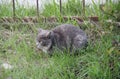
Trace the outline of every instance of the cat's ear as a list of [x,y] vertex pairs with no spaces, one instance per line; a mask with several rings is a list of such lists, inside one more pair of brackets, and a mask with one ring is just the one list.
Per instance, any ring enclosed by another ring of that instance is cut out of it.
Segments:
[[38,33],[42,32],[42,30],[44,29],[40,28],[38,29]]
[[50,32],[47,32],[46,36],[49,38],[52,36],[53,36],[53,31],[48,31]]

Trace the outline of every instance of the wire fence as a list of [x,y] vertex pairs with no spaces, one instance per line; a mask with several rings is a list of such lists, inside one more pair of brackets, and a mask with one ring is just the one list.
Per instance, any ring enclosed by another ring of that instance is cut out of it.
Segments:
[[[91,9],[93,10],[88,10],[88,7],[90,6],[86,6],[87,1],[85,0],[74,0],[73,1],[80,1],[80,6],[78,3],[77,5],[73,3],[71,4],[70,1],[72,1],[72,0],[69,0],[68,1],[67,3],[70,3],[71,5],[70,7],[68,5],[67,9],[70,9],[70,12],[69,10],[65,10],[63,2],[65,0],[57,0],[58,2],[57,4],[53,4],[57,6],[57,12],[55,13],[55,11],[56,9],[50,9],[49,5],[46,7],[48,8],[46,12],[47,14],[47,11],[49,15],[49,12],[53,12],[53,14],[54,16],[54,13],[57,14],[61,15],[60,17],[52,16],[46,17],[47,16],[42,16],[40,11],[41,7],[44,7],[40,5],[46,3],[42,3],[40,4],[39,1],[43,2],[42,1],[42,0],[33,0],[35,5],[34,4],[34,9],[32,7],[32,11],[34,10],[34,12],[32,16],[31,15],[29,16],[25,17],[27,16],[22,15],[22,18],[20,14],[25,13],[27,13],[24,9],[24,7],[18,7],[18,4],[20,3],[16,2],[20,0],[9,0],[11,5],[9,6],[12,8],[8,9],[7,8],[8,12],[5,7],[2,12],[2,9],[0,12],[0,24],[7,25],[13,24],[15,23],[19,24],[17,23],[24,24],[31,24],[48,23],[52,24],[56,23],[59,23],[62,19],[62,23],[63,21],[66,22],[70,20],[75,21],[76,21],[76,23],[80,24],[86,20],[86,18],[94,23],[94,22],[98,22],[100,17],[104,17],[103,14],[105,13],[103,9],[101,8],[105,5],[97,5],[94,3],[94,0],[91,0],[95,5],[94,4],[95,10]],[[66,16],[72,11],[71,10],[71,6],[72,6],[72,8],[73,12],[80,13],[80,15],[77,15],[77,16],[73,14],[74,15],[68,16]],[[108,23],[112,23],[118,26],[120,26],[120,22],[114,22],[108,21]],[[108,3],[112,1],[110,0],[98,0],[101,1],[106,1],[106,3]],[[98,13],[98,16],[95,16],[94,13],[97,13]],[[6,16],[2,16],[1,18],[1,13],[5,15]],[[120,1],[119,0],[115,0],[113,1],[118,1],[119,4]],[[28,16],[30,12],[31,13],[33,12],[29,11],[28,13]],[[69,11],[66,14],[68,14],[66,15],[65,14],[66,11]],[[0,5],[0,10],[2,6],[3,5]],[[87,14],[89,15],[91,16],[87,16],[85,15]],[[51,2],[54,1],[56,0],[51,0]],[[108,11],[109,9],[109,4],[108,6]],[[56,8],[55,6],[52,6],[52,8],[54,7]],[[98,6],[99,6],[99,9],[101,10],[98,10]],[[89,14],[92,13],[94,14],[91,15]],[[19,11],[18,8],[21,8]],[[8,18],[6,15],[9,15]],[[22,5],[24,6],[24,2]],[[118,14],[118,18],[119,20],[119,16]],[[77,11],[75,10],[76,8],[77,10]],[[22,0],[25,1],[27,0]],[[5,5],[6,6],[9,4]],[[27,9],[29,10],[31,9]],[[6,12],[4,12],[5,10]],[[10,12],[10,16],[9,14]],[[47,0],[44,0],[45,1]],[[28,4],[27,5],[28,7]],[[73,7],[74,6],[76,7]],[[82,16],[84,17],[81,17]]]
[[[17,17],[17,16],[19,12],[17,12],[17,8],[16,4],[17,4],[16,0],[11,0],[12,2],[11,1],[12,5],[12,18],[6,17],[8,18],[2,18],[2,20],[0,20],[0,24],[2,22],[10,23],[19,22],[31,22],[35,23],[38,22],[38,19],[41,18],[40,11],[40,5],[39,0],[35,0],[35,14],[37,15],[33,15],[38,17],[33,18],[35,17],[30,18],[32,17],[26,17],[28,18],[24,17],[21,19]],[[59,6],[58,11],[60,13],[55,13],[58,14],[62,15],[62,19],[64,19],[64,21],[72,19],[76,20],[78,22],[83,22],[83,18],[82,20],[80,16],[73,16],[75,15],[71,16],[67,16],[65,15],[64,17],[64,12],[65,12],[63,7],[61,6],[63,6],[63,2],[62,1],[64,0],[59,0],[58,4],[60,4],[56,6]],[[42,17],[41,21],[44,22],[52,22],[50,23],[55,22],[58,20],[57,17],[52,16],[48,18],[47,19],[45,15],[44,17]],[[85,6],[86,8],[85,3],[86,3],[85,0],[78,0],[76,1],[80,1],[81,5],[81,9],[79,6],[80,9],[78,10],[81,10],[82,14],[81,12],[82,16],[85,16],[86,9]],[[98,17],[87,17],[93,20],[94,21],[98,21]],[[68,0],[68,4],[69,2],[69,0]],[[76,9],[76,8],[77,7],[73,8]],[[77,0],[73,0],[75,1]]]
[[[87,14],[91,16],[87,16],[87,18],[88,18],[94,21],[98,21],[98,16],[93,15],[96,13],[99,13],[96,15],[100,15],[100,11],[97,10],[98,8],[99,7],[95,4],[94,6],[96,10],[96,11],[94,10],[89,11],[87,7],[90,7],[88,6],[86,7],[87,2],[85,1],[87,0],[73,0],[73,1],[80,1],[79,4],[75,5],[77,4],[73,2],[72,4],[70,2],[71,0],[67,0],[69,1],[66,3],[70,3],[70,6],[68,6],[67,7],[67,10],[66,10],[65,9],[63,6],[64,6],[63,1],[65,0],[57,0],[58,1],[57,5],[55,4],[54,4],[55,6],[52,6],[56,8],[56,6],[57,6],[57,12],[55,12],[56,9],[51,9],[49,10],[49,8],[50,8],[48,4],[47,8],[48,8],[46,12],[46,13],[51,11],[50,10],[53,10],[50,12],[53,13],[53,15],[55,14],[54,13],[58,15],[58,14],[61,15],[62,15],[62,19],[66,20],[70,19],[74,19],[78,22],[83,22],[83,17],[81,20],[81,16],[86,17],[86,13]],[[12,3],[11,10],[12,11],[8,11],[11,13],[10,17],[12,16],[12,20],[11,18],[7,17],[3,17],[1,22],[1,18],[0,20],[0,23],[4,21],[5,22],[18,22],[19,19],[21,23],[22,22],[31,22],[31,20],[34,22],[38,22],[38,19],[41,18],[42,14],[41,16],[41,12],[40,8],[44,6],[39,6],[41,5],[39,1],[43,2],[41,1],[43,0],[35,0],[31,2],[34,2],[35,6],[34,7],[34,12],[32,16],[33,16],[31,19],[31,15],[29,18],[29,15],[26,19],[26,16],[22,15],[23,16],[23,18],[21,19],[17,17],[20,15],[20,12],[23,13],[28,13],[26,12],[25,12],[24,7],[20,9],[18,12],[18,7],[19,9],[18,4],[20,3],[16,2],[20,0],[11,0],[11,5]],[[54,22],[58,20],[56,16],[51,16],[49,18],[47,17],[46,19],[46,16],[43,16],[41,20],[41,21],[45,22],[49,21],[50,22]],[[74,13],[72,16],[65,16],[68,15],[67,13],[72,13],[71,10],[69,10],[68,9],[70,9],[72,8],[70,7],[72,6],[73,8],[72,9],[72,10],[74,10],[73,12],[76,12],[76,13],[77,14],[77,12],[79,13],[81,14],[77,15],[76,14],[74,17]],[[102,0],[107,2],[109,1],[107,0]],[[66,11],[69,11],[69,12],[66,13],[66,15],[65,14]],[[51,0],[52,3],[52,1],[54,2],[55,0]],[[24,2],[23,1],[23,6],[24,6]],[[94,4],[94,0],[90,0],[93,1]],[[33,13],[31,12],[29,11],[29,13]],[[76,8],[78,10],[75,10]],[[6,14],[7,16],[7,11]],[[91,13],[92,15],[89,14]],[[99,1],[101,0],[97,0]],[[30,10],[29,8],[28,10]],[[74,7],[73,6],[74,6],[76,7]],[[21,11],[22,10],[22,12]]]
[[[12,9],[13,7],[13,10],[12,14],[13,12],[13,17],[17,16],[16,15],[16,8],[15,3],[16,5],[15,0],[12,0],[12,5],[13,3]],[[39,10],[39,0],[36,0],[36,13],[39,18],[39,13],[40,15]],[[62,13],[62,0],[59,0],[59,11],[61,15]],[[82,8],[83,12],[82,10],[83,13],[81,14],[85,14],[85,0],[82,0],[82,1],[83,10]]]

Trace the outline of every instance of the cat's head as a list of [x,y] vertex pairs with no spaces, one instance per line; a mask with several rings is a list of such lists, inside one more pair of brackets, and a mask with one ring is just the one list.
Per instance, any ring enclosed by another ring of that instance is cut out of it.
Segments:
[[38,31],[38,34],[36,40],[36,44],[37,48],[41,50],[46,53],[50,52],[48,51],[51,50],[52,44],[52,38],[51,38],[53,34],[53,32],[49,30],[44,30],[40,28]]

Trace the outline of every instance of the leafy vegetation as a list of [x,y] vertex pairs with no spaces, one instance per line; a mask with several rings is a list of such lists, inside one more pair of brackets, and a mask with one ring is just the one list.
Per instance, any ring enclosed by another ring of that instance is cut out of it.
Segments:
[[[105,19],[111,19],[117,21],[119,21],[118,14],[120,10],[118,9],[119,5],[113,5],[113,3],[110,3],[112,7],[111,10],[115,11],[113,13],[109,12],[116,17],[109,17],[110,15],[103,13],[102,12],[96,4],[95,3],[93,9],[87,9],[86,7],[86,16],[88,16],[95,15],[100,17],[100,25],[98,26],[94,25],[94,24],[85,22],[85,24],[83,27],[81,26],[86,32],[88,36],[89,40],[88,47],[84,49],[80,50],[78,55],[71,55],[67,54],[70,52],[65,52],[55,51],[53,55],[54,56],[50,56],[41,52],[36,49],[35,40],[37,32],[36,28],[37,29],[41,27],[42,28],[49,29],[54,27],[57,25],[52,25],[52,26],[46,23],[40,23],[37,25],[23,25],[16,23],[13,25],[11,24],[7,26],[8,27],[7,29],[5,25],[0,24],[0,79],[10,79],[8,78],[15,79],[120,79],[120,49],[120,28],[110,23],[105,22]],[[81,15],[81,11],[77,5],[81,3],[69,3],[65,5],[69,8],[69,9],[65,9],[63,5],[63,14],[66,15]],[[43,10],[43,15],[47,16],[51,16],[53,15],[58,16],[60,15],[57,4],[55,8],[55,4],[51,4],[53,5],[46,6],[44,12]],[[9,5],[0,5],[0,17],[4,17],[6,16],[11,17],[12,15]],[[34,11],[30,11],[33,9],[27,10],[21,8],[17,10],[20,16],[18,17],[29,16],[35,16],[32,14],[35,14]],[[2,65],[4,63],[9,63],[13,68],[9,69],[11,68],[5,69]],[[79,26],[74,20],[70,20],[65,23],[70,23]],[[108,13],[107,8],[108,4],[105,5],[106,9],[107,10],[103,9]],[[23,13],[22,15],[21,10],[25,10],[25,14]],[[74,2],[76,0],[70,0],[71,2],[73,1]],[[70,12],[70,9],[73,11],[74,12]],[[59,23],[62,24],[61,20]]]

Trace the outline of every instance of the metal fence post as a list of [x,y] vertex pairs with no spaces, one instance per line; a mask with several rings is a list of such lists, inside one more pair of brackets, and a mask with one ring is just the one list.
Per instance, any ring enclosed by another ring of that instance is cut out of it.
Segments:
[[15,0],[12,0],[13,4],[13,17],[15,17]]
[[39,18],[39,4],[38,0],[36,0],[37,6],[37,15]]
[[59,4],[60,2],[60,14],[62,14],[62,0],[60,0]]
[[85,15],[85,0],[82,0],[83,11],[83,15]]

